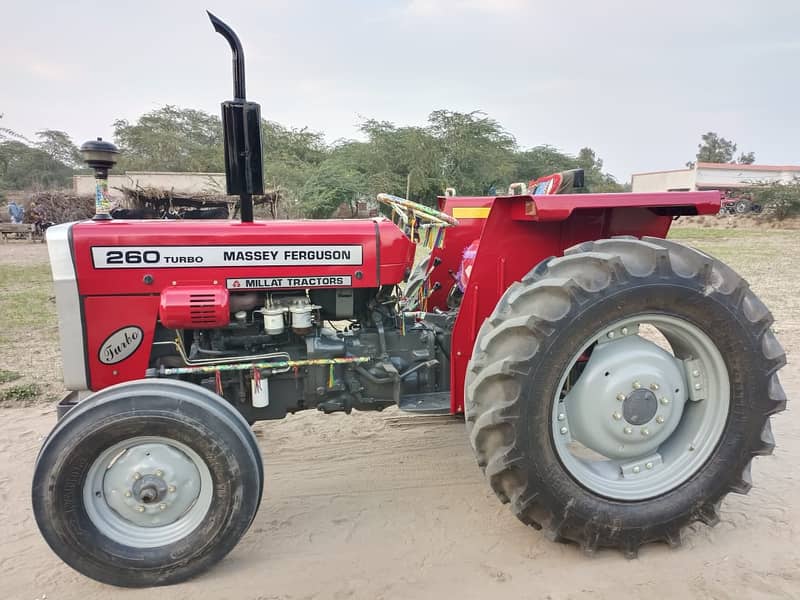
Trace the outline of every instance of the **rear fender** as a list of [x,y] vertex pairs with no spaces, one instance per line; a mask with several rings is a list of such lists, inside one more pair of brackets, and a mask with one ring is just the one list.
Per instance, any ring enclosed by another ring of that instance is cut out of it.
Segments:
[[[565,249],[582,242],[622,235],[666,238],[673,216],[683,214],[714,214],[718,212],[721,198],[719,191],[698,192],[675,192],[655,194],[579,194],[538,196],[524,195],[484,199],[490,208],[480,227],[468,221],[464,232],[458,233],[462,223],[447,232],[445,260],[431,272],[430,285],[441,282],[441,286],[430,298],[428,309],[446,308],[446,296],[453,283],[446,268],[457,269],[461,254],[480,228],[480,243],[453,330],[451,352],[451,413],[463,413],[465,375],[478,330],[509,286],[520,279],[541,261],[551,256],[562,256]],[[445,199],[445,212],[451,211],[465,200],[477,205],[476,198],[464,199],[456,197]]]

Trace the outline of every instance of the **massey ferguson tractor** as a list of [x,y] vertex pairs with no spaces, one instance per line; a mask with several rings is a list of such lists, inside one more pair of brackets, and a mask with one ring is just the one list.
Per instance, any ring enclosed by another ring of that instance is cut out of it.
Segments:
[[246,101],[242,47],[234,31],[211,15],[233,52],[235,99],[222,105],[228,192],[240,196],[240,221],[142,221],[110,219],[105,213],[104,144],[86,148],[98,168],[98,217],[49,228],[47,238],[55,286],[65,386],[71,392],[59,405],[59,420],[39,451],[32,487],[33,510],[40,530],[53,551],[75,570],[102,582],[137,588],[185,581],[222,559],[248,530],[260,505],[265,473],[251,423],[313,408],[325,413],[376,410],[392,406],[415,413],[464,415],[467,435],[491,488],[522,522],[559,541],[576,542],[586,553],[612,547],[633,558],[644,543],[680,544],[682,529],[696,521],[714,526],[725,494],[749,492],[751,458],[773,451],[770,416],[785,409],[786,399],[777,375],[786,358],[770,327],[774,318],[739,275],[712,256],[665,238],[675,217],[717,213],[721,194],[712,191],[635,194],[560,193],[562,178],[524,194],[490,197],[442,196],[436,209],[390,195],[378,196],[392,218],[341,220],[254,221],[251,195],[263,193],[259,105]]

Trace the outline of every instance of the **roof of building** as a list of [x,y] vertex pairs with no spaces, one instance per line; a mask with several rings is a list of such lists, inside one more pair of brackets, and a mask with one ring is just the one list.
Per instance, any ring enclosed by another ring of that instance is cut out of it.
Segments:
[[719,169],[763,171],[800,171],[800,166],[794,165],[764,165],[750,164],[728,163],[716,163],[698,162],[696,168]]

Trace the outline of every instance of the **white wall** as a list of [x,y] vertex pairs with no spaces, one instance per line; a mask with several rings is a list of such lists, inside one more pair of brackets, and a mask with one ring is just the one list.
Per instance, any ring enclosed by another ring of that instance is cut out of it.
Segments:
[[632,174],[632,192],[662,192],[672,190],[695,190],[695,171],[691,169],[679,169],[681,170],[664,171],[648,173]]
[[[182,194],[214,193],[225,194],[226,190],[224,173],[190,173],[168,172],[139,172],[129,171],[124,174],[109,174],[109,192],[112,199],[121,199],[125,196],[118,188],[150,187]],[[95,180],[93,175],[79,175],[73,177],[73,192],[77,195],[88,195],[93,196],[95,192]]]
[[728,166],[728,165],[717,167],[703,165],[702,167],[698,167],[696,184],[700,187],[711,187],[732,188],[767,182],[781,181],[790,183],[794,177],[800,177],[800,167],[764,167],[745,165]]

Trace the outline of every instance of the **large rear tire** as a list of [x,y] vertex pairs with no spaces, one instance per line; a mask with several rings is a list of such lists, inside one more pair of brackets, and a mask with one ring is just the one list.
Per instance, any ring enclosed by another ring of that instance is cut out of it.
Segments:
[[785,408],[786,399],[776,372],[785,364],[785,354],[771,331],[772,315],[743,279],[715,258],[673,242],[652,238],[618,238],[575,245],[561,258],[548,258],[506,292],[478,334],[466,381],[467,430],[479,463],[497,496],[526,524],[543,529],[555,540],[576,542],[590,553],[601,547],[618,548],[631,558],[642,544],[660,540],[678,546],[682,528],[698,520],[708,525],[716,525],[720,503],[728,492],[747,493],[751,487],[750,466],[752,457],[771,453],[774,447],[769,417]]
[[96,580],[118,586],[141,587],[172,584],[189,579],[219,561],[235,546],[255,518],[262,492],[263,470],[257,444],[247,423],[225,400],[199,386],[173,380],[141,380],[110,387],[77,404],[55,427],[43,445],[36,462],[32,492],[34,515],[45,540],[61,559],[81,573]]

